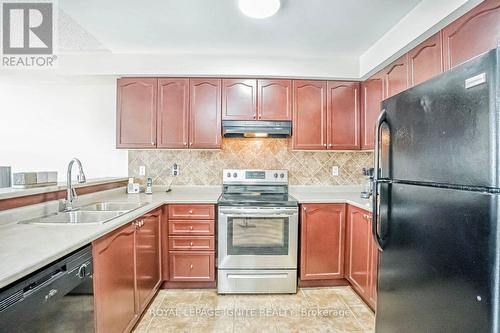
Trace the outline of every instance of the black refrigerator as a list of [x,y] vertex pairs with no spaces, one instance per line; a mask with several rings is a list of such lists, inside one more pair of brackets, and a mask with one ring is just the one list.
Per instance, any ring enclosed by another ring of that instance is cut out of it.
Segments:
[[500,215],[500,65],[500,49],[497,48],[383,102],[377,124],[375,159],[374,216],[372,230],[375,239],[380,248],[376,321],[376,333],[489,332],[500,332],[500,230],[498,226]]

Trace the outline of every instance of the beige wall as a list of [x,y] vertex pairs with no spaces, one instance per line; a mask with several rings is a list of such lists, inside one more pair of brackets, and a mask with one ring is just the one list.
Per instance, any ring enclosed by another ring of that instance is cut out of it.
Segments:
[[[283,169],[289,170],[289,182],[293,185],[329,185],[362,184],[364,180],[361,171],[363,167],[372,165],[373,157],[372,152],[305,152],[289,150],[286,139],[223,139],[222,150],[129,150],[129,177],[139,177],[139,166],[144,165],[146,169],[146,175],[153,178],[154,185],[164,185],[170,182],[170,167],[176,162],[180,168],[180,175],[174,179],[173,185],[219,185],[222,181],[222,169],[228,168]],[[331,170],[334,165],[339,166],[339,177],[331,177]]]

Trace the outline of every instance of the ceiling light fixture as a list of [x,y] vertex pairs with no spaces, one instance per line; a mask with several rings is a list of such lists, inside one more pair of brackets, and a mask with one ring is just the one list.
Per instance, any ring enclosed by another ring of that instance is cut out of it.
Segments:
[[261,19],[270,17],[276,14],[279,9],[281,4],[279,0],[238,0],[240,10],[247,16],[253,18]]

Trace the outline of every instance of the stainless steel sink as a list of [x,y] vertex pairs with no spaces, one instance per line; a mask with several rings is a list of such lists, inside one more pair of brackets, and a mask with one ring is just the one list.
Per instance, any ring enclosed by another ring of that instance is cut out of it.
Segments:
[[104,223],[128,212],[126,211],[109,211],[105,212],[101,211],[84,211],[74,210],[76,211],[65,212],[61,212],[56,214],[38,218],[23,221],[18,223],[25,224],[45,224],[43,225],[51,224],[58,225],[65,224],[69,225],[76,224],[99,224]]
[[82,211],[98,211],[105,212],[126,211],[131,211],[142,207],[147,204],[143,202],[139,203],[127,202],[97,202],[99,203],[94,203],[77,208],[77,210]]

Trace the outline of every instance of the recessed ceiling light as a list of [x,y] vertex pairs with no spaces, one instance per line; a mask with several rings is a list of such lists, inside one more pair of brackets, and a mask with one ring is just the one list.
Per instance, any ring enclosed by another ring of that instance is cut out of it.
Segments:
[[261,19],[270,17],[276,14],[280,7],[280,0],[239,0],[239,7],[243,14],[252,18],[256,18]]

